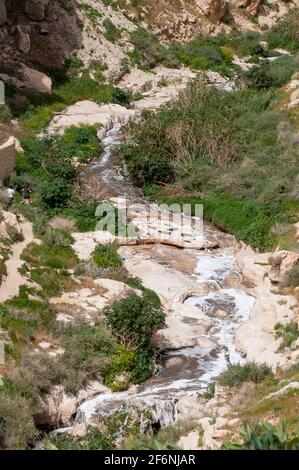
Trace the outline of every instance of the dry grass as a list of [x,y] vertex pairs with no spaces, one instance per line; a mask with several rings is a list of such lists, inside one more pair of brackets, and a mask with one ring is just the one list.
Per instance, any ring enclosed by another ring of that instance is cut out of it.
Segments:
[[74,220],[72,219],[68,219],[61,217],[55,217],[49,222],[49,226],[50,226],[55,229],[64,230],[70,232],[76,232],[77,230],[76,224]]

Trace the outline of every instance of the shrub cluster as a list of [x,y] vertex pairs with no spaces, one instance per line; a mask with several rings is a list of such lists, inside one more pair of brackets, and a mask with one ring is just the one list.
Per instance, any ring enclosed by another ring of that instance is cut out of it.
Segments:
[[218,376],[217,380],[220,385],[229,387],[240,386],[243,382],[250,381],[258,384],[264,380],[269,377],[273,377],[273,373],[271,368],[266,364],[258,364],[254,362],[249,362],[243,365],[239,364],[229,365],[227,369]]

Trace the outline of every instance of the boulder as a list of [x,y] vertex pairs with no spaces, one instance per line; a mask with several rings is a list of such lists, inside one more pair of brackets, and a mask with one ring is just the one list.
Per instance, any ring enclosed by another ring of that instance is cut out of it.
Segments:
[[27,16],[29,18],[36,21],[41,21],[45,18],[46,10],[47,5],[48,7],[49,0],[26,0],[25,2],[24,9],[25,13]]

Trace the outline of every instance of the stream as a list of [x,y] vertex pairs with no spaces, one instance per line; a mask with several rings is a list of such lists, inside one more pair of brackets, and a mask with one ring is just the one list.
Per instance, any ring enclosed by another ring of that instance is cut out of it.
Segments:
[[[161,427],[172,424],[182,415],[181,400],[196,393],[203,393],[211,382],[227,367],[228,363],[236,363],[244,361],[240,353],[236,350],[234,342],[235,331],[242,322],[248,318],[255,299],[242,291],[242,276],[235,262],[233,244],[229,235],[224,234],[209,224],[204,224],[204,237],[219,240],[219,248],[202,250],[183,249],[184,264],[189,266],[189,280],[196,287],[204,287],[202,295],[191,295],[182,301],[185,313],[179,320],[182,327],[186,324],[195,325],[204,317],[210,322],[210,326],[202,338],[203,343],[176,349],[172,348],[164,350],[159,358],[159,366],[156,374],[141,385],[131,387],[128,391],[113,393],[102,393],[81,404],[77,411],[76,423],[92,423],[95,417],[106,416],[122,409],[137,405],[150,410]],[[117,124],[108,131],[103,141],[104,150],[100,159],[89,167],[88,173],[98,176],[110,197],[126,197],[132,204],[140,200],[140,193],[124,175],[113,154],[113,149],[120,144],[122,138],[121,131],[121,124]],[[166,247],[158,244],[146,251],[139,250],[139,254],[150,260],[152,259],[171,270],[176,259],[176,270],[180,271],[180,260],[178,256],[178,249]],[[130,258],[136,256],[136,247],[130,247],[125,250],[125,257]],[[193,311],[188,318],[188,308]],[[234,282],[228,282],[233,277]],[[198,311],[198,317],[193,312]]]

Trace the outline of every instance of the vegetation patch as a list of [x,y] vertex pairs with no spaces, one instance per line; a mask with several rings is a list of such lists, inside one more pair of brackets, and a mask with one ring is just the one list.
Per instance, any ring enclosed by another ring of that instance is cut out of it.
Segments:
[[275,337],[277,338],[281,338],[281,343],[279,347],[279,351],[285,350],[287,348],[291,348],[293,344],[299,337],[299,332],[298,323],[294,321],[292,321],[284,325],[280,323],[277,323],[274,328],[275,332]]
[[122,261],[121,257],[117,254],[117,246],[113,244],[107,245],[98,245],[95,249],[92,255],[93,260],[98,267],[105,268],[114,267],[112,268],[122,267]]
[[287,426],[287,422],[283,422],[280,426],[276,427],[266,421],[261,423],[256,423],[249,425],[249,424],[245,426],[241,433],[244,442],[225,442],[222,449],[229,450],[299,450],[299,432],[288,431]]
[[266,364],[258,364],[254,362],[249,362],[243,365],[239,364],[229,365],[226,371],[222,372],[219,376],[217,380],[220,385],[230,387],[239,386],[243,383],[247,381],[251,381],[255,383],[259,383],[268,378],[273,376],[272,369]]

